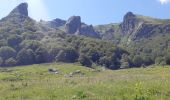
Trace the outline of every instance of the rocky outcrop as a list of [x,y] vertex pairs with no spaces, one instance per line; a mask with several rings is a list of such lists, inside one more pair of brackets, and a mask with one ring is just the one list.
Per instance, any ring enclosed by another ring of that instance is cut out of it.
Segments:
[[124,35],[128,34],[132,34],[134,31],[135,30],[140,27],[139,24],[140,21],[137,19],[136,14],[135,16],[132,12],[128,12],[124,17],[123,21],[120,25],[121,33]]
[[87,25],[81,22],[81,17],[79,16],[73,16],[69,18],[65,25],[65,29],[66,33],[80,35],[82,35],[90,37],[98,38],[99,36],[100,35],[96,32],[95,31],[92,25]]
[[65,27],[63,26],[67,23],[65,22],[67,21],[57,18],[51,21],[45,21],[41,20],[40,23],[41,25],[52,28],[57,29],[55,28]]
[[65,25],[65,29],[66,33],[73,34],[74,34],[78,31],[80,30],[81,26],[81,20],[80,16],[73,16],[69,18]]
[[28,16],[28,4],[26,3],[22,3],[19,5],[14,9],[12,11],[9,15],[19,15]]
[[82,25],[80,30],[79,30],[78,34],[90,37],[94,37],[97,38],[95,37],[99,38],[99,33],[95,32],[93,26],[91,25]]

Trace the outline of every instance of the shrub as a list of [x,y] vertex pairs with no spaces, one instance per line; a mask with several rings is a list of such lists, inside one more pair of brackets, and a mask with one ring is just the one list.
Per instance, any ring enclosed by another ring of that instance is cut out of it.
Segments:
[[19,63],[19,64],[26,65],[35,63],[34,57],[34,53],[31,49],[27,49],[23,48],[25,49],[20,50],[18,54],[17,55],[17,59]]
[[133,59],[133,63],[135,67],[141,67],[143,63],[143,61],[142,57],[138,56],[135,56]]
[[4,65],[3,64],[3,60],[1,56],[0,58],[0,66]]
[[71,48],[67,48],[63,50],[60,50],[60,51],[56,57],[57,62],[58,61],[65,62],[72,63],[76,61],[78,57],[78,53],[73,49]]
[[15,47],[19,45],[20,42],[21,44],[22,38],[20,36],[16,35],[10,35],[12,36],[8,37],[7,41],[8,45],[15,48]]
[[3,59],[4,60],[8,59],[12,57],[15,58],[16,54],[16,52],[13,48],[6,46],[2,47],[0,49],[0,55]]
[[79,59],[78,60],[82,66],[91,67],[92,66],[92,62],[89,57],[88,57],[84,55],[80,55]]
[[5,66],[13,66],[17,65],[17,61],[13,58],[10,58],[5,61]]

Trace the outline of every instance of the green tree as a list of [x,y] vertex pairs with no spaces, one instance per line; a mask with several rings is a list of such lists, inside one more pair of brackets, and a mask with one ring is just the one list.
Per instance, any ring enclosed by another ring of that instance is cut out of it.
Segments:
[[3,64],[3,59],[4,58],[0,57],[0,66],[4,65]]
[[133,59],[133,63],[135,67],[141,67],[143,63],[143,61],[142,57],[138,56],[135,56]]
[[13,66],[17,65],[17,61],[13,58],[8,58],[10,59],[5,60],[5,66]]
[[170,53],[168,53],[165,58],[166,64],[169,65],[170,65]]
[[22,38],[20,36],[16,35],[12,35],[8,37],[7,41],[8,45],[14,48],[16,48],[19,44],[20,42],[21,44]]
[[13,48],[6,46],[4,46],[0,48],[0,55],[3,59],[4,60],[8,59],[12,57],[15,58],[16,54],[16,52]]
[[82,66],[91,67],[92,66],[92,62],[89,57],[88,57],[84,55],[80,55],[78,60]]
[[17,59],[19,63],[19,64],[24,65],[32,64],[35,63],[34,54],[33,50],[29,49],[25,49],[25,48],[21,50],[20,50],[18,54],[17,55]]
[[40,48],[38,48],[35,52],[35,62],[38,63],[44,63],[50,61],[49,55],[46,49],[42,47]]
[[71,63],[75,62],[78,58],[78,54],[74,49],[70,48],[65,48],[67,49],[61,50],[60,51],[56,57],[57,62],[58,61]]

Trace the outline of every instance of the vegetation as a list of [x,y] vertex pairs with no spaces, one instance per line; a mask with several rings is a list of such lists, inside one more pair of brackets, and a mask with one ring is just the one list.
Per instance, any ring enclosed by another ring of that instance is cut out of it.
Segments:
[[[92,69],[84,67],[74,64],[52,63],[54,64],[46,64],[36,65],[24,66],[8,68],[0,68],[0,99],[3,100],[44,100],[66,100],[70,99],[81,100],[105,100],[103,99],[112,100],[160,100],[160,99],[164,100],[168,100],[170,97],[170,90],[169,92],[170,84],[170,66],[151,66],[147,68],[143,68],[118,70],[112,71],[114,70]],[[54,68],[58,70],[60,74],[56,74],[48,72],[48,68]],[[72,76],[73,77],[67,76],[72,72],[77,71],[75,70],[80,70],[81,72]]]

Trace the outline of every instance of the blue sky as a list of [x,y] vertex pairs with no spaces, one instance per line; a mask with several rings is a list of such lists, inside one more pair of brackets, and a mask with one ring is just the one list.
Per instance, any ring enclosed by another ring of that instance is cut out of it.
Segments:
[[67,19],[71,16],[74,15],[78,15],[82,17],[82,21],[88,24],[92,24],[95,25],[99,24],[116,23],[120,22],[123,20],[123,16],[129,11],[131,11],[137,14],[138,14],[159,18],[170,18],[170,0],[1,0],[0,3],[0,18],[4,17],[16,6],[20,3],[23,2],[28,2],[29,6],[29,15],[33,18],[37,20],[43,19],[44,20],[51,20],[56,18]]

